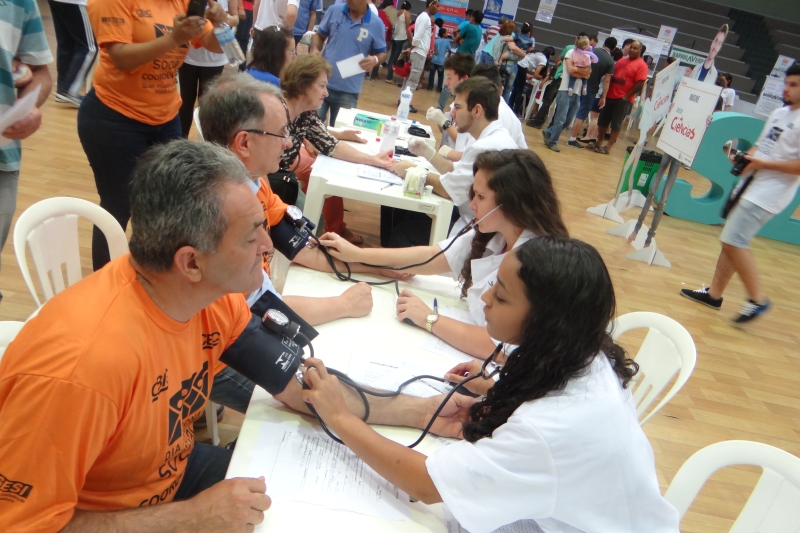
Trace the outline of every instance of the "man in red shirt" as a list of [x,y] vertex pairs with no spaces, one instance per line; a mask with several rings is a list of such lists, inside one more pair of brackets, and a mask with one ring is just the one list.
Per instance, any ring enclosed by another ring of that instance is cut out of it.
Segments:
[[[648,72],[647,63],[641,58],[642,46],[639,41],[633,41],[630,45],[628,57],[621,58],[615,65],[605,105],[598,119],[598,134],[596,144],[590,143],[587,148],[603,154],[608,154],[620,133],[622,122],[630,111],[634,98],[641,90],[647,80]],[[611,130],[611,135],[607,146],[602,146],[610,124]]]

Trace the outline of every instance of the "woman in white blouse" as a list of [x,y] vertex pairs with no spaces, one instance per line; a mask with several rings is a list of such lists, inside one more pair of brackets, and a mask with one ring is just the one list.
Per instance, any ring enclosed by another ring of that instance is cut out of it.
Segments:
[[[447,317],[435,315],[433,310],[409,290],[402,291],[397,301],[397,313],[400,320],[407,318],[463,352],[485,359],[494,349],[494,344],[486,329],[481,297],[494,283],[499,265],[507,253],[535,236],[550,235],[566,237],[568,233],[561,217],[559,204],[549,173],[540,158],[530,150],[483,151],[475,160],[471,207],[481,224],[455,240],[450,248],[427,264],[403,271],[416,274],[451,274],[462,282],[461,297],[466,299],[474,325]],[[405,248],[357,248],[335,234],[327,233],[320,238],[322,244],[329,247],[331,255],[343,261],[398,267],[424,262],[446,248],[451,238],[436,245]]]
[[[378,473],[407,494],[427,504],[444,502],[464,529],[472,533],[499,531],[542,531],[546,533],[678,533],[679,514],[660,494],[651,446],[638,423],[629,384],[639,368],[611,338],[606,330],[615,313],[615,296],[610,276],[598,252],[587,243],[560,237],[545,236],[532,239],[504,258],[492,289],[483,295],[489,335],[505,343],[517,345],[500,371],[498,380],[475,378],[491,385],[483,398],[468,402],[456,394],[437,422],[438,433],[453,434],[459,426],[464,440],[443,447],[429,457],[383,437],[346,409],[340,385],[316,358],[306,362],[305,380],[311,388],[302,395],[346,445]],[[431,412],[440,397],[417,409]],[[426,413],[419,412],[424,427]]]

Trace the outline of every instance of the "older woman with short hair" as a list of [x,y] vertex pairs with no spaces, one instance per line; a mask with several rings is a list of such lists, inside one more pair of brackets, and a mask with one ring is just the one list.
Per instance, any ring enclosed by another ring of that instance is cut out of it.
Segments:
[[[293,170],[300,181],[305,193],[307,189],[311,170],[309,162],[304,160],[302,166],[298,160],[303,141],[307,140],[318,153],[350,162],[386,168],[390,165],[392,153],[388,152],[370,155],[360,151],[334,137],[327,129],[316,111],[327,94],[327,83],[333,67],[321,56],[305,55],[299,57],[285,67],[281,75],[281,87],[284,92],[286,109],[292,146],[285,150],[280,165],[280,169]],[[335,232],[352,243],[361,244],[362,238],[347,229],[343,219],[344,210],[342,198],[332,197],[326,200],[323,209],[326,231]],[[316,153],[307,159],[313,159]]]

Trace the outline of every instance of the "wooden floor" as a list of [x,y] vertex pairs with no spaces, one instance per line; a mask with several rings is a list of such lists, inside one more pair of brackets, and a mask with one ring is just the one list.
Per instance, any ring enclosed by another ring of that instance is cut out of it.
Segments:
[[[800,247],[757,237],[752,245],[766,292],[774,303],[774,310],[744,331],[732,327],[730,321],[744,298],[743,286],[736,277],[730,285],[721,313],[679,297],[678,289],[710,283],[719,249],[718,236],[721,228],[665,217],[658,230],[658,242],[673,268],[650,267],[624,258],[631,249],[622,239],[604,233],[615,224],[584,212],[586,208],[606,201],[613,196],[627,141],[621,139],[611,155],[600,155],[562,145],[561,154],[544,149],[539,129],[524,128],[530,147],[544,159],[556,182],[564,216],[571,234],[594,245],[602,253],[615,283],[619,314],[642,310],[658,312],[676,319],[689,330],[697,345],[698,363],[693,375],[681,392],[644,427],[654,449],[659,481],[664,491],[683,462],[698,449],[721,440],[742,439],[768,443],[800,457]],[[42,130],[23,143],[23,160],[16,215],[39,200],[55,196],[74,196],[98,202],[93,177],[76,135],[76,109],[52,102],[52,97],[43,110]],[[682,523],[683,532],[727,532],[758,479],[758,470],[739,466],[719,473],[705,487]],[[2,255],[0,320],[24,320],[36,308],[19,271],[10,235]],[[346,220],[353,230],[366,236],[369,244],[378,243],[378,209],[373,206],[346,201]],[[400,89],[377,81],[364,83],[359,107],[391,114]],[[227,412],[221,427],[223,443],[235,438],[243,416]],[[81,251],[85,276],[91,272],[89,225],[81,224]],[[414,106],[423,111],[433,104],[438,94],[421,90],[415,97]],[[681,169],[681,176],[696,185],[697,194],[708,189],[708,182],[695,173]],[[56,48],[47,4],[40,2],[53,54]],[[642,336],[628,340],[627,347],[634,353]],[[630,211],[623,214],[627,219],[636,215]],[[424,112],[415,116],[424,120]]]

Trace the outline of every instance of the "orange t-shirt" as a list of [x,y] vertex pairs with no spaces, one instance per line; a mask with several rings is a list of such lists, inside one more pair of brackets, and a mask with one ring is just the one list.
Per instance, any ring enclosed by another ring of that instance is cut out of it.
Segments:
[[165,315],[148,297],[126,255],[53,297],[21,331],[0,362],[0,532],[59,531],[72,518],[74,508],[93,511],[132,508],[171,501],[182,479],[194,441],[193,422],[202,415],[214,375],[208,371],[245,328],[252,315],[242,295],[225,295],[183,324]]
[[[273,226],[279,223],[283,219],[287,206],[271,189],[268,182],[259,177],[260,185],[256,195],[262,206],[265,217],[268,221],[269,226]],[[274,248],[262,254],[262,264],[264,269],[269,276],[270,273],[270,263],[275,252]]]
[[[110,58],[106,45],[113,43],[145,43],[172,32],[173,16],[186,13],[189,0],[88,0],[87,9],[95,36],[100,49],[100,59],[93,77],[93,86],[98,97],[104,104],[127,117],[149,125],[161,125],[171,120],[177,115],[181,102],[177,87],[177,70],[184,61],[189,49],[186,43],[155,59],[126,73],[117,69]],[[207,21],[206,32],[211,31],[212,25]]]

